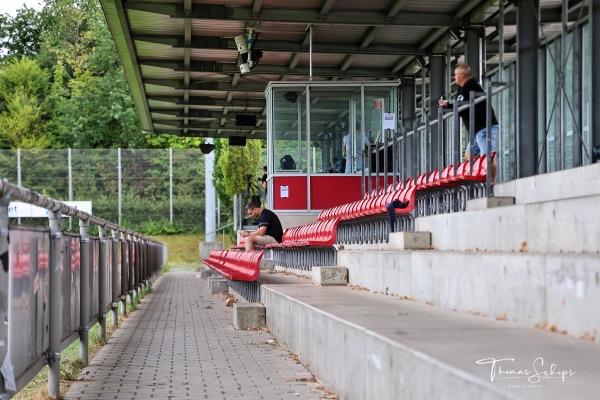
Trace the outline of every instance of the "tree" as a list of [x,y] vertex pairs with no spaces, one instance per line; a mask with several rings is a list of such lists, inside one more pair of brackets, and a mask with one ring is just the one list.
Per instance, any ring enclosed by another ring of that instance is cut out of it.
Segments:
[[22,57],[34,57],[38,54],[40,43],[40,36],[47,28],[47,24],[48,20],[44,18],[43,14],[37,12],[35,9],[24,6],[23,8],[17,10],[17,14],[13,17],[7,14],[0,15],[0,47],[5,53],[1,56],[5,61],[15,59]]
[[52,138],[43,132],[43,103],[49,84],[48,74],[42,70],[36,62],[28,58],[24,57],[9,62],[0,69],[0,146],[12,148],[45,148],[52,147]]
[[50,0],[44,9],[55,17],[55,24],[52,31],[48,31],[43,37],[38,58],[41,64],[53,70],[54,82],[50,99],[53,111],[52,118],[47,127],[62,143],[64,147],[85,148],[134,148],[145,147],[145,141],[127,84],[124,73],[118,62],[116,49],[98,3],[92,0]]
[[219,139],[220,144],[218,158],[216,157],[218,165],[218,175],[215,175],[215,186],[219,194],[231,199],[235,193],[241,193],[245,192],[247,183],[247,177],[251,175],[251,179],[255,179],[258,175],[261,153],[261,140],[248,140],[246,146],[229,146],[224,139]]

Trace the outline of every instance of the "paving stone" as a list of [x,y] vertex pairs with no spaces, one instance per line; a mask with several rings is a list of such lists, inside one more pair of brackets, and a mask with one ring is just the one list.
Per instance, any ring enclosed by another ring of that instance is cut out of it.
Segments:
[[316,382],[297,383],[296,378],[313,376],[304,366],[293,363],[290,353],[267,342],[273,338],[269,332],[260,331],[234,330],[231,309],[226,307],[220,295],[209,294],[205,281],[194,278],[198,273],[173,270],[159,278],[152,290],[122,324],[82,374],[81,380],[73,381],[65,399],[185,399],[321,399],[325,393]]

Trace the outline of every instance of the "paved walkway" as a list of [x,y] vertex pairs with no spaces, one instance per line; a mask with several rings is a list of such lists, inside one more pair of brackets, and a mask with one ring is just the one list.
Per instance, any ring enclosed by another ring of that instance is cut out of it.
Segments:
[[198,273],[173,271],[164,275],[154,284],[152,293],[143,298],[136,310],[128,317],[81,375],[81,380],[74,381],[64,399],[146,399],[150,398],[169,399],[189,398],[228,399],[315,399],[329,397],[304,366],[294,361],[295,357],[279,347],[270,333],[261,331],[237,331],[232,326],[232,308],[224,306],[223,295],[209,295],[206,280],[200,279]]

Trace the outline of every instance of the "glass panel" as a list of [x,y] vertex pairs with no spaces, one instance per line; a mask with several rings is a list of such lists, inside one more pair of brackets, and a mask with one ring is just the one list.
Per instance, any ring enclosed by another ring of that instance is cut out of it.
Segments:
[[591,56],[590,58],[591,42],[589,24],[587,24],[582,27],[582,134],[583,138],[582,161],[584,165],[590,164],[591,150],[590,146],[591,142],[589,129],[590,125],[591,95],[591,85],[589,84],[591,81]]
[[304,87],[294,87],[290,88],[273,88],[273,108],[272,121],[274,144],[274,160],[275,171],[282,172],[307,172],[306,159],[306,95]]
[[560,98],[557,91],[558,85],[554,61],[559,53],[559,40],[556,40],[547,47],[546,78],[546,144],[547,172],[552,172],[557,170],[556,159],[556,135],[561,134],[557,128],[561,125],[556,124],[560,121]]
[[568,53],[566,63],[564,70],[564,86],[562,90],[564,90],[563,97],[566,101],[563,105],[563,111],[564,119],[563,123],[564,141],[564,152],[563,156],[564,164],[564,168],[571,168],[574,166],[573,157],[574,119],[575,119],[574,111],[574,91],[573,80],[574,76],[573,59],[573,33],[569,33],[565,39],[566,52]]

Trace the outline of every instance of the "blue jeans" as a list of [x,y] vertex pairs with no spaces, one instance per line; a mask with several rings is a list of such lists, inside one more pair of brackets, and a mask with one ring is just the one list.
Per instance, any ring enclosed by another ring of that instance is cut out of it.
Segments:
[[[487,155],[487,128],[484,128],[475,133],[474,150],[473,155],[478,156]],[[492,125],[491,130],[492,133],[491,138],[491,142],[492,152],[496,152],[496,145],[497,137],[499,130],[499,125]],[[466,153],[472,154],[470,151],[470,144],[469,142],[466,149]]]

